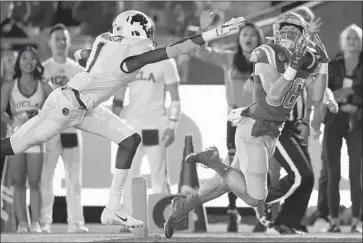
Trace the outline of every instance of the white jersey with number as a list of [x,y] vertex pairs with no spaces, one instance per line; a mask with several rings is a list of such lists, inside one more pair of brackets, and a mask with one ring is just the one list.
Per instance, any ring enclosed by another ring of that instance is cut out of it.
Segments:
[[[32,117],[38,114],[45,100],[45,93],[41,85],[40,81],[39,81],[35,90],[33,94],[27,95],[23,94],[19,88],[19,84],[18,79],[16,79],[12,90],[10,94],[10,100],[9,98],[10,107],[13,119],[13,129],[17,129],[26,122]],[[16,131],[9,131],[10,133]]]
[[128,84],[129,92],[129,102],[123,112],[123,117],[128,120],[141,120],[146,122],[159,119],[166,115],[165,104],[166,90],[166,86],[175,83],[179,83],[180,79],[174,58],[162,61],[144,66],[138,73],[134,82]]
[[[78,75],[68,83],[69,86],[79,91],[93,102],[93,107],[95,107],[111,98],[121,86],[133,81],[137,74],[137,72],[129,73],[125,73],[122,71],[120,66],[125,58],[143,53],[155,49],[152,41],[146,38],[140,37],[133,37],[115,36],[110,33],[105,33],[98,36],[93,44],[91,52],[87,62],[86,71]],[[90,110],[94,108],[91,107],[86,107]]]
[[[84,71],[84,68],[81,66],[75,61],[69,58],[68,57],[65,63],[60,63],[56,62],[53,58],[50,58],[45,61],[42,64],[44,68],[44,73],[43,75],[45,79],[53,84],[54,88],[57,88],[62,86],[68,83],[69,80],[75,76],[75,75]],[[62,132],[63,133],[76,133],[77,131],[78,130],[72,127]]]

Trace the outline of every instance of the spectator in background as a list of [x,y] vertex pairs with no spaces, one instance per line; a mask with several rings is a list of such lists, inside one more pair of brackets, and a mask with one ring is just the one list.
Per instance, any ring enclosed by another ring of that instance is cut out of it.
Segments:
[[[180,80],[175,60],[171,59],[153,63],[142,68],[133,82],[121,87],[114,97],[113,106],[113,112],[119,117],[122,110],[121,117],[134,128],[137,133],[141,135],[142,141],[137,150],[135,155],[125,184],[123,196],[123,208],[132,216],[134,211],[132,200],[132,179],[141,176],[141,167],[143,158],[146,153],[149,162],[151,173],[151,181],[153,193],[170,193],[170,174],[167,169],[167,148],[175,141],[175,131],[180,114],[181,108],[179,92],[179,86]],[[127,106],[123,108],[123,103],[125,96],[126,88],[129,88],[129,102]],[[165,109],[166,93],[169,93],[171,101],[168,113]]]
[[104,32],[110,31],[113,28],[110,24],[119,13],[124,10],[119,8],[120,5],[116,2],[102,1],[94,1],[88,2],[84,1],[80,1],[75,4],[73,11],[73,18],[81,23],[80,25],[81,29],[81,34],[86,35],[96,36]]
[[[218,49],[209,47],[207,44],[195,52],[195,56],[203,60],[222,67],[224,71],[224,79],[226,91],[226,97],[229,111],[234,108],[248,106],[253,102],[252,96],[247,93],[243,95],[244,87],[246,82],[253,72],[253,65],[249,60],[251,54],[253,50],[264,42],[264,38],[262,32],[252,23],[246,22],[240,29],[238,34],[236,51]],[[228,194],[229,202],[228,208],[229,222],[227,229],[228,232],[238,232],[238,213],[236,205],[236,196],[231,192]],[[237,127],[233,126],[228,120],[227,125],[227,132],[228,164],[232,163],[236,151],[234,138]],[[216,21],[216,13],[207,10],[202,12],[200,19],[200,24],[202,30],[208,27]]]
[[362,62],[363,58],[362,51],[362,29],[356,25],[352,24],[345,29],[340,35],[340,40],[341,52],[329,64],[329,87],[333,92],[340,109],[336,115],[328,111],[324,121],[325,125],[323,141],[323,147],[322,158],[324,166],[326,166],[328,174],[328,203],[331,220],[330,225],[329,232],[341,232],[339,216],[339,209],[340,201],[339,184],[341,177],[341,149],[343,137],[347,144],[349,160],[349,173],[351,194],[352,212],[351,232],[363,232],[359,224],[361,215],[362,189],[361,179],[362,175]]
[[[54,174],[60,156],[62,156],[65,170],[68,230],[69,233],[82,232],[88,232],[89,230],[85,225],[83,213],[83,209],[81,204],[82,176],[82,140],[81,131],[72,127],[55,136],[47,142],[47,150],[41,181],[42,200],[43,202],[41,212],[42,210],[41,226],[43,231],[49,233],[53,215],[53,207],[54,199],[53,188]],[[84,70],[78,63],[68,57],[68,52],[71,44],[70,35],[66,27],[62,24],[55,24],[50,31],[48,43],[52,53],[52,57],[43,62],[44,70],[44,78],[52,83],[55,89],[67,84],[70,79]]]
[[[8,136],[15,132],[21,126],[39,112],[46,99],[53,89],[51,85],[42,81],[43,68],[36,54],[35,50],[31,47],[26,47],[20,51],[15,64],[15,71],[14,80],[3,83],[1,90],[1,120],[8,125]],[[29,231],[29,223],[27,218],[26,191],[26,184],[27,178],[30,191],[30,199],[31,219],[30,232],[41,233],[40,224],[40,216],[41,198],[39,185],[41,176],[43,160],[43,145],[39,145],[29,148],[25,153],[8,157],[9,161],[8,165],[14,191],[14,209],[18,224],[17,233],[25,233]],[[12,117],[9,117],[5,112],[7,106],[10,101]]]
[[[327,168],[323,162],[322,165],[319,180],[318,196],[317,211],[316,213],[317,219],[314,224],[314,231],[325,231],[325,228],[328,227],[329,220],[328,218],[329,214],[328,201],[327,191],[328,179]],[[310,115],[314,106],[313,119],[311,122],[311,127],[312,129],[311,134],[314,138],[319,140],[322,118],[323,120],[327,109],[331,109],[334,107],[330,105],[336,105],[334,97],[326,97],[330,100],[334,100],[334,101],[327,105],[322,103],[323,104],[317,104],[307,103],[306,119],[305,119],[308,124],[310,123]],[[309,28],[312,33],[319,33],[322,23],[320,17],[316,18],[314,13],[307,7],[303,6],[298,8],[295,12],[301,15],[309,24]],[[314,143],[313,149],[321,151],[321,144],[318,140],[318,143]],[[308,127],[304,133],[306,138],[310,135],[310,131]],[[319,145],[318,149],[316,145]]]
[[[15,63],[17,56],[17,52],[12,50],[5,50],[1,53],[0,68],[0,79],[1,85],[6,82],[9,82],[13,80]],[[1,125],[0,129],[1,133],[1,138],[7,137],[6,136],[6,125],[1,119]],[[6,158],[1,156],[1,168],[0,175],[2,179],[3,172],[4,160]],[[6,111],[7,115],[11,116],[10,105],[7,105]],[[3,115],[2,113],[1,116]]]
[[14,3],[10,1],[1,1],[1,38],[7,37],[12,38],[23,38],[28,37],[28,35],[25,30],[23,25],[21,23],[14,19],[13,12],[14,14]]
[[13,78],[15,71],[14,69],[16,60],[18,54],[16,51],[10,50],[4,50],[1,54],[1,60],[0,73],[1,85],[3,82],[7,82],[13,80]]

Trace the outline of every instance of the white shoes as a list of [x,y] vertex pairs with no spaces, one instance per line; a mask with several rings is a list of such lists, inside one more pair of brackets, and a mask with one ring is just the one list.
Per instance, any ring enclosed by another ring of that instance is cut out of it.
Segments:
[[37,222],[33,222],[30,226],[30,232],[33,233],[42,233],[42,231],[39,223]]
[[41,227],[42,232],[45,233],[51,233],[50,226],[49,224],[42,224]]
[[328,232],[330,226],[329,221],[325,220],[327,219],[322,218],[318,218],[315,222],[312,228],[314,229],[312,231],[316,233],[324,233]]
[[121,207],[120,209],[113,212],[107,208],[104,208],[104,209],[101,216],[101,222],[102,224],[113,225],[120,225],[127,228],[139,228],[144,226],[143,222],[136,219],[127,214],[125,210]]
[[19,223],[19,224],[17,228],[17,233],[27,233],[29,232],[28,225],[26,222],[23,222]]
[[72,223],[68,225],[68,227],[67,232],[70,233],[88,233],[89,231],[88,227],[86,227],[84,223],[76,222],[78,223]]

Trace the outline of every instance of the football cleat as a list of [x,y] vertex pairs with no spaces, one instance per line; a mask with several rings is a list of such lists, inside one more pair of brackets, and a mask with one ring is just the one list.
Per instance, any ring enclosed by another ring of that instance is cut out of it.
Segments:
[[188,155],[185,160],[187,164],[188,163],[200,163],[206,167],[208,168],[212,167],[211,165],[216,162],[221,162],[221,160],[219,156],[219,152],[217,148],[215,147],[210,147],[198,153],[193,153]]
[[111,225],[120,225],[127,228],[139,228],[144,226],[143,222],[136,219],[127,214],[125,210],[122,208],[113,212],[109,209],[108,208],[104,208],[104,209],[101,216],[101,222],[102,224]]

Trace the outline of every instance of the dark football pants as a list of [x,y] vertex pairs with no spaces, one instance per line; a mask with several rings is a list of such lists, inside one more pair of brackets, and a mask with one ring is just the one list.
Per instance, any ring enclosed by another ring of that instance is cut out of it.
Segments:
[[[227,137],[226,135],[227,140],[226,141],[228,150],[229,164],[231,164],[233,160],[234,156],[236,152],[235,139],[236,127],[231,125],[233,124],[232,123],[228,121],[227,124]],[[233,192],[229,192],[228,194],[229,202],[228,209],[235,209],[236,207],[236,201],[237,197]]]
[[318,201],[317,205],[318,217],[325,218],[327,219],[329,212],[327,188],[328,188],[328,173],[326,163],[324,163],[325,157],[324,159],[324,154],[323,151],[321,155],[322,163],[322,167],[320,173],[319,181],[318,196]]
[[349,126],[348,122],[345,122],[343,115],[327,121],[324,131],[322,154],[323,165],[327,167],[328,181],[327,190],[330,217],[337,218],[339,214],[340,196],[339,184],[341,177],[341,150],[343,137],[346,139],[349,159],[349,173],[352,208],[352,213],[353,217],[361,218],[362,187],[362,130],[356,130],[348,131]]
[[281,178],[277,184],[268,187],[268,195],[265,203],[271,204],[283,200],[285,200],[278,215],[275,220],[275,224],[283,224],[292,228],[296,228],[300,226],[300,223],[306,211],[314,184],[314,175],[307,144],[304,138],[300,136],[300,132],[291,128],[287,123],[284,128],[279,139],[274,156],[287,173],[285,177]]

